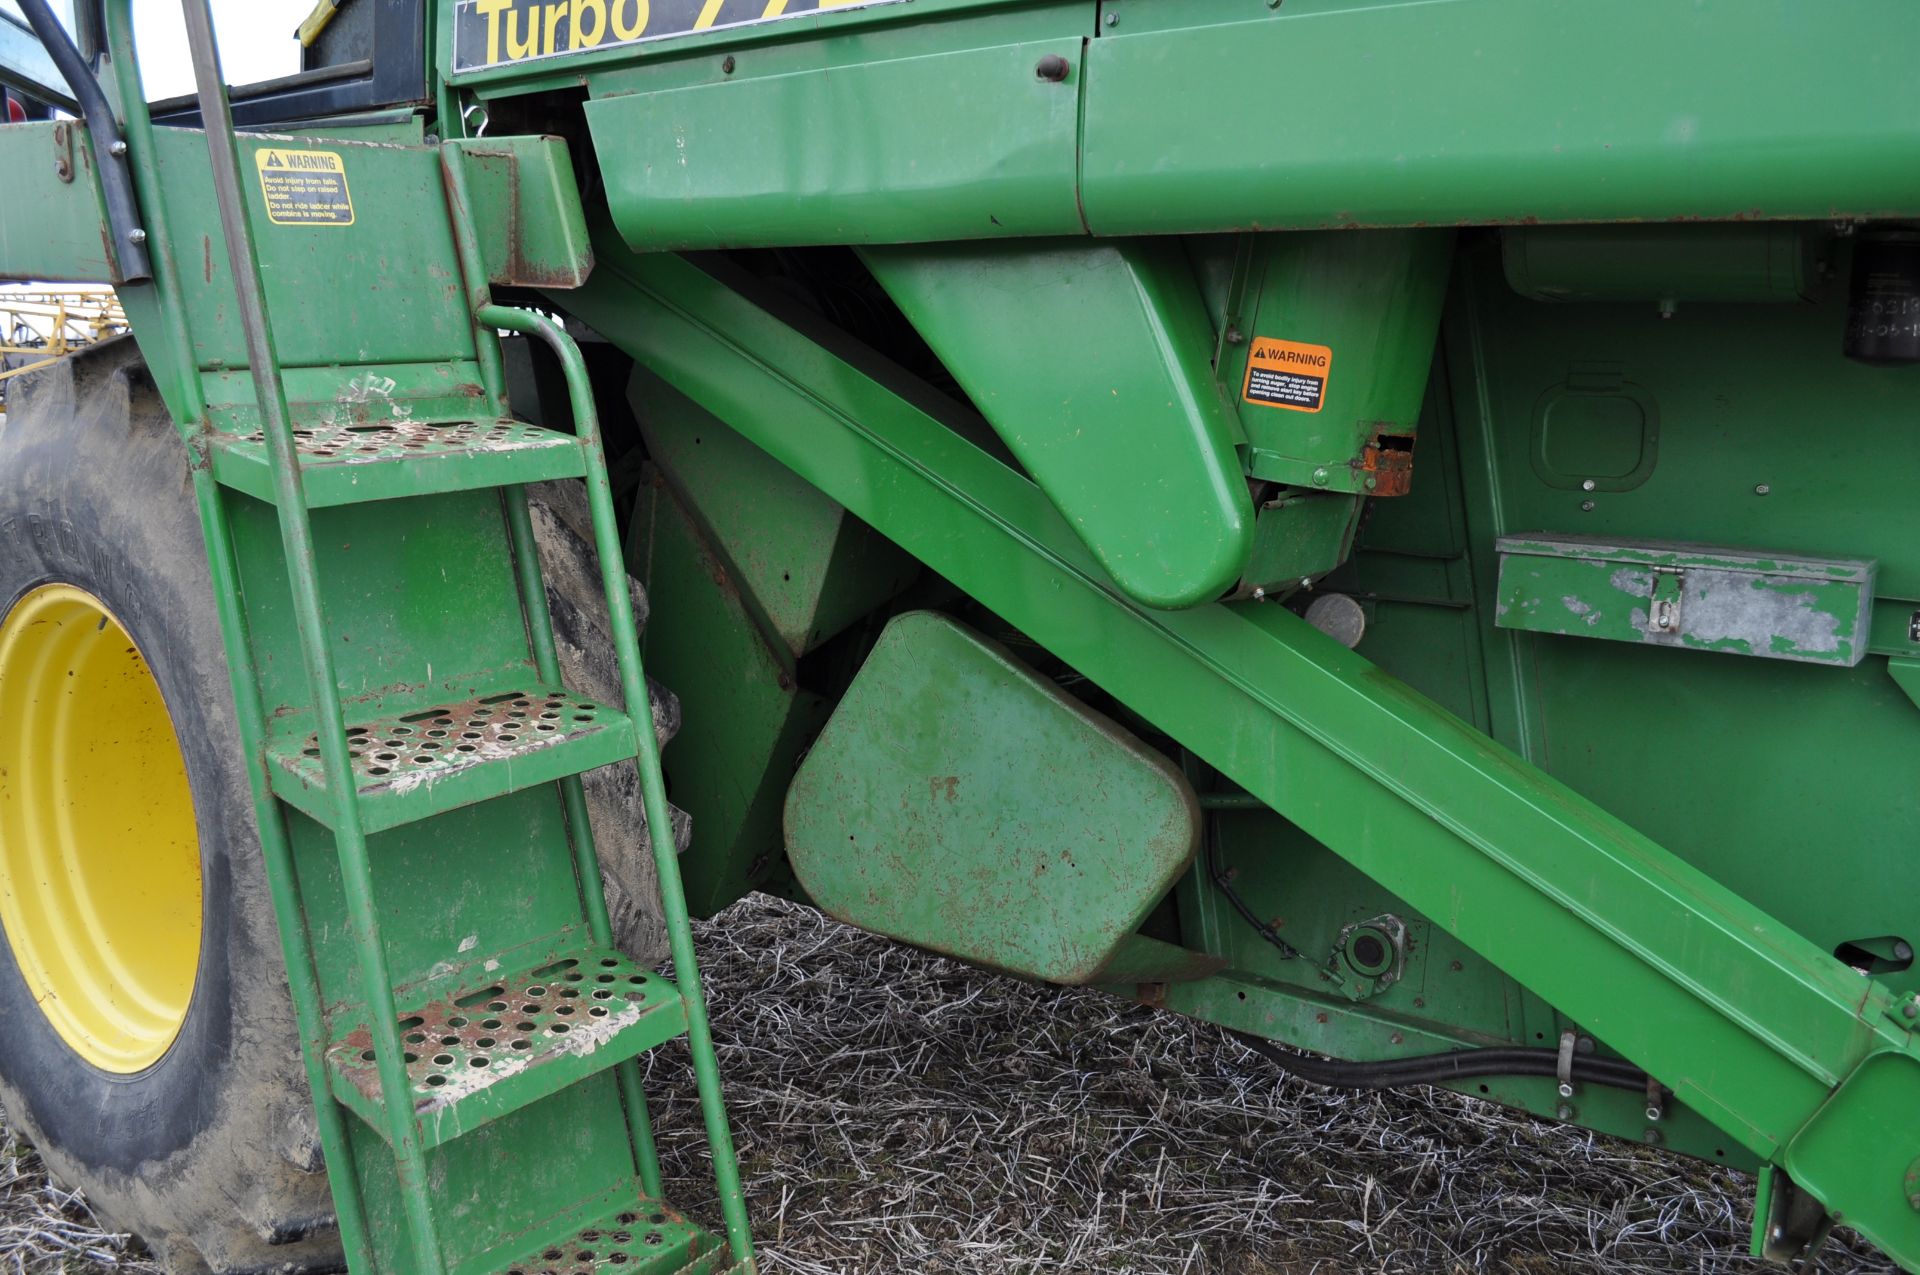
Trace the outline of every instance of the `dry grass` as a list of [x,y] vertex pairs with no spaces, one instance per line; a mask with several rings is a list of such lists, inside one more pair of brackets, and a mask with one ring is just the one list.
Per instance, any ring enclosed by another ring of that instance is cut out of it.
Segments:
[[[809,910],[755,897],[701,931],[702,952],[752,1210],[768,1275],[1026,1275],[1292,1275],[1296,1272],[1757,1272],[1770,1269],[1743,1257],[1750,1183],[1726,1170],[1522,1117],[1436,1089],[1383,1095],[1324,1090],[1282,1076],[1215,1028],[1103,998],[996,977],[840,926]],[[97,1231],[81,1202],[48,1185],[30,1152],[9,1144],[0,1173],[0,1271],[152,1272],[136,1246]],[[675,1046],[652,1056],[650,1086],[672,1196],[698,1218],[716,1220],[685,1049]],[[1863,1244],[1830,1247],[1825,1271],[1891,1271]]]

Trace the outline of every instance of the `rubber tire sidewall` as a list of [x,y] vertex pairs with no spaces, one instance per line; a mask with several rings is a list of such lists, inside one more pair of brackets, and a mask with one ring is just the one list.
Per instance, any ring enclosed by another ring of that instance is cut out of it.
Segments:
[[337,1265],[337,1242],[324,1233],[331,1213],[263,865],[185,446],[153,393],[130,340],[123,339],[69,360],[13,390],[11,409],[0,421],[0,607],[45,583],[73,584],[101,598],[137,642],[161,688],[185,759],[200,840],[203,896],[201,952],[189,1011],[176,1041],[160,1061],[133,1076],[105,1073],[76,1056],[33,1001],[7,944],[0,944],[0,1096],[10,1120],[27,1131],[49,1165],[117,1224],[140,1233],[175,1270]]

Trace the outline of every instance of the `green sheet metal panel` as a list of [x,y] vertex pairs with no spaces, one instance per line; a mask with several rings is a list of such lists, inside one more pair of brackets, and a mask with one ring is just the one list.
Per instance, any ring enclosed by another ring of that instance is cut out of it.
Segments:
[[870,250],[862,255],[884,287],[1124,593],[1153,607],[1187,607],[1216,599],[1238,582],[1253,545],[1253,512],[1236,447],[1243,435],[1212,376],[1213,334],[1189,261],[1173,242],[1098,244],[1056,241],[1021,245],[978,243]]
[[1221,349],[1218,372],[1247,433],[1248,472],[1260,478],[1324,490],[1401,497],[1409,488],[1417,427],[1452,259],[1452,231],[1422,230],[1353,234],[1334,232],[1248,236],[1243,245],[1249,261],[1229,306],[1228,339]]
[[[613,217],[624,239],[638,251],[764,245],[875,243],[1084,233],[1076,192],[1081,44],[1088,18],[1082,14],[1010,21],[1036,38],[891,58],[855,40],[823,47],[811,66],[777,74],[755,75],[752,57],[742,57],[739,73],[714,74],[712,82],[613,96],[597,96],[585,109]],[[1066,73],[1058,82],[1036,73],[1046,58],[1060,59]]]
[[1866,655],[1876,564],[1867,560],[1823,560],[1712,546],[1622,542],[1604,537],[1535,535],[1501,536],[1496,545],[1500,560],[1495,622],[1499,627],[1558,635],[1597,638],[1852,667]]
[[110,249],[111,237],[88,132],[78,121],[64,120],[0,127],[0,173],[6,174],[6,190],[0,198],[0,279],[96,283],[118,282],[118,269]]
[[1110,963],[1129,980],[1141,967],[1115,963],[1121,947],[1190,862],[1198,843],[1199,806],[1187,782],[1160,754],[1040,678],[997,646],[937,613],[915,612],[893,619],[801,766],[786,799],[787,851],[797,877],[817,904],[839,919],[973,962],[1063,984],[1097,983]]
[[786,649],[781,662],[790,674],[795,662],[904,589],[920,571],[917,563],[817,489],[642,370],[637,372],[629,391],[651,461],[660,469],[698,524],[698,534],[724,574],[729,591],[770,642]]
[[492,284],[498,285],[561,288],[578,287],[592,270],[593,254],[587,237],[576,172],[564,139],[548,136],[512,136],[454,140],[444,144],[447,162],[465,165],[472,206],[468,209]]
[[1907,71],[1920,60],[1920,28],[1904,0],[1827,5],[1626,0],[1598,7],[1573,0],[1464,0],[1357,5],[1343,0],[1117,0],[1102,7],[1115,23],[1090,44],[1087,59],[1082,198],[1094,234],[1545,221],[1911,215],[1920,205],[1920,79]]
[[[439,149],[243,133],[239,140],[243,182],[256,235],[263,281],[282,365],[291,368],[360,363],[427,363],[473,359],[475,347],[447,216]],[[156,132],[156,150],[168,226],[174,239],[199,368],[245,368],[247,360],[211,182],[206,135],[196,130],[165,128]],[[311,187],[283,184],[279,173],[303,171]],[[323,168],[293,169],[298,164],[325,164]]]
[[[1448,674],[1435,660],[1466,614],[1480,634],[1486,687],[1475,697],[1489,732],[1600,806],[1619,811],[1682,857],[1829,953],[1845,942],[1894,934],[1912,940],[1920,861],[1887,848],[1912,844],[1920,826],[1911,788],[1915,706],[1875,657],[1848,668],[1766,659],[1686,658],[1636,642],[1572,641],[1495,627],[1498,537],[1546,528],[1633,543],[1662,541],[1760,546],[1791,557],[1875,560],[1874,646],[1884,654],[1920,652],[1907,636],[1920,600],[1920,557],[1910,493],[1920,481],[1920,449],[1909,426],[1920,370],[1864,367],[1842,357],[1848,240],[1837,241],[1836,276],[1807,304],[1688,304],[1664,321],[1653,304],[1543,304],[1515,295],[1489,242],[1463,255],[1443,337],[1448,358],[1432,436],[1458,435],[1458,475],[1425,470],[1411,500],[1441,481],[1466,518],[1473,611],[1463,613],[1448,599],[1381,610],[1361,650],[1417,684]],[[1542,475],[1531,455],[1571,369],[1601,366],[1659,420],[1658,458],[1630,488],[1584,491],[1579,473]],[[1900,994],[1920,991],[1920,966],[1878,976]],[[1356,586],[1396,587],[1372,565]],[[1691,232],[1706,241],[1726,231],[1701,225]]]
[[[655,471],[640,493],[627,551],[629,570],[644,584],[655,617],[670,617],[667,623],[648,623],[642,646],[649,674],[673,689],[682,704],[683,726],[661,756],[675,803],[692,817],[698,849],[683,859],[684,888],[691,912],[708,916],[769,879],[778,864],[780,807],[786,783],[801,753],[826,718],[829,703],[796,682],[792,651],[778,637],[765,631],[720,551],[702,532],[668,478]],[[650,379],[637,381],[649,418],[718,426],[687,400]]]

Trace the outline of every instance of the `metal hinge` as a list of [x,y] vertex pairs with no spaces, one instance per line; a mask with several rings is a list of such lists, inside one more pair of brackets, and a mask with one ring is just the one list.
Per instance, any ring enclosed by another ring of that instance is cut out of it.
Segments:
[[1654,634],[1674,634],[1680,631],[1684,571],[1673,567],[1654,567],[1646,624],[1647,632]]

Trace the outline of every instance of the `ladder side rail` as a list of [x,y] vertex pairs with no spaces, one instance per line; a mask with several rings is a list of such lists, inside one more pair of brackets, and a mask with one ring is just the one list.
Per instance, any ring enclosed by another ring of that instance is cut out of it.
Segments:
[[359,962],[383,1100],[407,1217],[421,1275],[441,1275],[444,1269],[436,1237],[422,1151],[402,1055],[392,983],[376,913],[365,837],[359,817],[357,791],[349,761],[335,668],[328,646],[300,462],[291,431],[251,228],[239,178],[238,151],[207,0],[181,0],[189,31],[189,45],[212,166],[215,189],[268,450],[273,464],[280,527],[328,786],[334,809],[334,834]]
[[740,1178],[724,1104],[706,1005],[693,947],[690,922],[673,838],[649,693],[641,660],[610,482],[600,444],[599,424],[588,372],[578,346],[557,322],[536,312],[489,304],[476,315],[486,325],[540,338],[560,357],[585,455],[587,490],[627,712],[636,723],[637,763],[676,978],[685,1005],[690,1049],[730,1249],[737,1262],[751,1262],[753,1253]]
[[[539,675],[552,686],[562,684],[548,602],[524,487],[515,484],[502,490],[523,611]],[[595,943],[612,947],[612,929],[581,777],[572,774],[561,781],[578,890]],[[472,204],[466,167],[451,147],[442,147],[442,168],[456,248],[467,290],[470,314],[476,316],[492,302],[484,259],[470,213]],[[652,1199],[664,1198],[664,1187],[656,1144],[637,1059],[627,1059],[615,1068],[642,1190]],[[474,319],[476,355],[491,411],[496,417],[508,414],[504,366],[497,332]],[[633,719],[634,731],[643,729],[637,717]],[[651,719],[643,727],[653,731]]]
[[154,228],[150,243],[156,289],[174,341],[185,361],[183,399],[195,411],[192,475],[220,623],[227,642],[227,662],[258,831],[276,911],[282,949],[322,1151],[336,1186],[333,1199],[344,1251],[353,1270],[372,1271],[376,1266],[342,1107],[332,1099],[323,1055],[328,1042],[324,1003],[283,809],[271,792],[262,725],[266,719],[259,692],[225,498],[204,456],[205,401],[191,356],[192,349],[176,259],[154,167],[153,131],[138,67],[129,0],[108,0],[103,17],[131,144],[136,194],[145,193],[146,223]]

